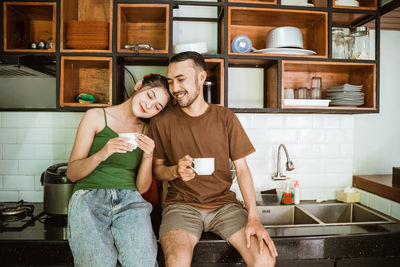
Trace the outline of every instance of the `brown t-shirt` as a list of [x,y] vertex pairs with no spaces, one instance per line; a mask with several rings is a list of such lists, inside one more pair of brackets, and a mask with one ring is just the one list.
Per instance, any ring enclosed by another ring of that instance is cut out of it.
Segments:
[[165,205],[180,203],[185,203],[200,208],[218,208],[230,203],[238,203],[234,192],[230,191],[232,180],[230,170],[229,158],[236,160],[244,157],[254,152],[255,150],[235,114],[227,108],[211,104],[209,106],[205,113],[197,117],[192,117],[181,110],[179,106],[171,106],[166,110],[151,120],[149,134],[153,139],[155,143],[154,158],[159,159],[165,159],[168,166],[176,165],[180,159],[187,155],[193,158],[215,158],[215,172],[211,175],[196,175],[194,179],[186,182],[180,179],[169,181],[170,185]]

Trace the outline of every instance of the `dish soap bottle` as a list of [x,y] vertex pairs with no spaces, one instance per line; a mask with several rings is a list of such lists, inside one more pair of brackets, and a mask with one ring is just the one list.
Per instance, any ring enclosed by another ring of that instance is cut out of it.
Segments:
[[281,203],[283,205],[290,205],[294,203],[293,192],[291,191],[290,184],[291,184],[289,179],[287,179],[284,183],[284,191],[282,196]]
[[295,180],[294,189],[294,204],[298,205],[300,202],[300,191],[299,184],[298,180]]

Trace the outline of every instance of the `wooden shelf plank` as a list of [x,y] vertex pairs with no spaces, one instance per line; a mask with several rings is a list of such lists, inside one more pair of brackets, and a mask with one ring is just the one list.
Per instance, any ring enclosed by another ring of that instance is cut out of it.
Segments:
[[400,187],[392,184],[392,174],[386,175],[353,175],[353,187],[355,187],[378,195],[400,203]]

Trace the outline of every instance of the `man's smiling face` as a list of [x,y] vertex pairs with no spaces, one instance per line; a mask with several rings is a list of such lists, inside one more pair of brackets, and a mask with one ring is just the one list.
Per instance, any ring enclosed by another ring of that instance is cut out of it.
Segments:
[[201,72],[198,68],[195,67],[193,60],[189,59],[184,61],[171,63],[168,67],[168,77],[169,89],[171,93],[178,102],[180,107],[187,107],[191,105],[199,96],[203,97],[203,95],[199,93],[202,92],[202,86],[199,82],[199,76]]

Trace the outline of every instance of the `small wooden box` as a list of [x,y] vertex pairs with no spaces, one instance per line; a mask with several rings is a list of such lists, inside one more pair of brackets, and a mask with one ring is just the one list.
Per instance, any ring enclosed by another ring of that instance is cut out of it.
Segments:
[[[60,95],[60,106],[79,107],[103,107],[112,105],[112,57],[90,57],[68,56],[63,56],[61,59]],[[76,98],[81,93],[93,95],[96,99],[96,103],[77,103]]]
[[393,186],[394,185],[400,186],[400,167],[393,167],[392,182]]
[[355,202],[359,202],[361,197],[360,193],[358,192],[344,192],[344,190],[340,190],[336,192],[336,199],[339,201],[349,203]]

